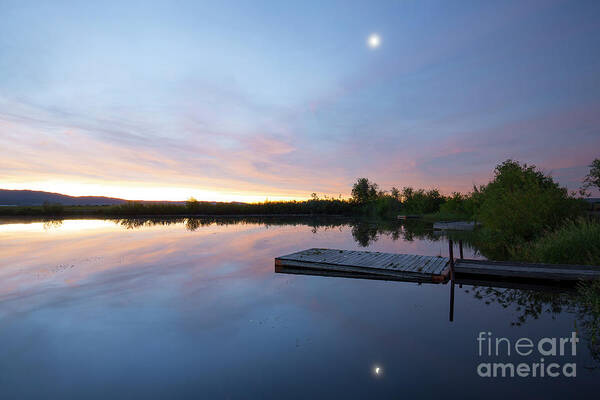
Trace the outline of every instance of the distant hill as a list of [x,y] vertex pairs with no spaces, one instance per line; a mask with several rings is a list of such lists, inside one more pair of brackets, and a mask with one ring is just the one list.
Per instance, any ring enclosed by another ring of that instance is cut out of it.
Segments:
[[112,205],[124,203],[127,201],[122,199],[98,196],[87,196],[77,197],[54,193],[41,191],[21,190],[10,190],[0,189],[0,205],[5,205],[30,206],[41,205],[45,202],[54,203],[59,203],[65,205]]

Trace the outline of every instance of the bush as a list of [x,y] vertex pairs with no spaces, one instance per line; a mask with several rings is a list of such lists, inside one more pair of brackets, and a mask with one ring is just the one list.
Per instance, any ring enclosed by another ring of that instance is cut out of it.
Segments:
[[374,200],[371,210],[374,215],[380,217],[387,217],[394,218],[398,215],[400,208],[401,203],[394,197],[389,195],[385,195],[379,197],[375,202]]
[[507,160],[496,167],[493,181],[482,187],[478,193],[480,205],[476,217],[495,241],[504,244],[513,244],[534,239],[547,230],[551,230],[564,223],[565,219],[579,216],[583,209],[580,201],[569,196],[566,189],[561,187],[550,177],[537,170],[535,166],[530,166],[511,160]]
[[479,207],[478,201],[479,199],[479,193],[475,187],[474,193],[462,194],[455,191],[451,196],[447,197],[445,203],[441,204],[440,209],[437,216],[440,218],[451,219],[457,219],[474,220]]
[[576,221],[569,221],[556,230],[548,233],[537,239],[519,246],[511,247],[510,252],[511,258],[520,261],[548,263],[592,265],[600,265],[600,223],[596,221],[593,222],[588,220],[580,219]]
[[44,202],[42,206],[42,210],[44,215],[60,215],[63,213],[64,209],[63,205],[59,203],[54,203]]
[[440,210],[440,205],[446,201],[436,188],[426,191],[423,189],[416,190],[411,187],[404,187],[401,194],[402,200],[402,210],[409,214],[420,214],[433,213]]

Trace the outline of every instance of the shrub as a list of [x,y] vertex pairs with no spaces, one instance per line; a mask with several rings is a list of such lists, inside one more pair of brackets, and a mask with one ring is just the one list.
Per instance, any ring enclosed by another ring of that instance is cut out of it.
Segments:
[[479,208],[479,193],[475,187],[474,193],[462,194],[455,191],[451,196],[447,197],[445,203],[441,204],[438,215],[451,217],[454,219],[460,219],[473,220]]
[[59,203],[50,203],[46,201],[47,202],[44,202],[42,206],[43,214],[46,215],[60,215],[63,213],[64,209],[63,205]]
[[433,189],[426,191],[423,189],[416,190],[411,187],[404,187],[401,194],[402,200],[402,210],[407,213],[412,214],[420,214],[433,213],[439,211],[440,205],[444,203],[445,199],[441,195],[437,189]]
[[550,177],[537,170],[535,166],[524,164],[511,160],[507,160],[496,167],[493,180],[487,185],[482,187],[478,193],[480,205],[476,217],[495,240],[501,243],[512,244],[533,239],[545,231],[553,229],[563,223],[565,219],[575,217],[582,212],[581,202],[569,196],[566,189],[561,187]]
[[555,231],[548,233],[533,241],[517,246],[510,248],[510,254],[512,259],[523,261],[534,262],[568,264],[600,265],[600,222],[581,219],[575,221],[568,221]]

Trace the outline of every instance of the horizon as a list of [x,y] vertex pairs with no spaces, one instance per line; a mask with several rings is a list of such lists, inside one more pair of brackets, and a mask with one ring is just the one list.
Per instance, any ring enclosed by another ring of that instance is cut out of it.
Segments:
[[539,1],[490,3],[402,2],[355,3],[341,2],[320,3],[240,2],[234,5],[182,3],[74,4],[61,1],[35,5],[0,1],[0,134],[4,156],[0,160],[0,186],[5,189],[44,191],[76,196],[103,196],[132,200],[183,201],[193,197],[201,201],[253,202],[308,199],[311,193],[348,198],[356,178],[367,177],[385,190],[395,187],[438,188],[441,193],[464,192],[491,179],[494,166],[509,158],[537,166],[571,191],[579,188],[600,145],[600,59],[597,20],[600,2]]

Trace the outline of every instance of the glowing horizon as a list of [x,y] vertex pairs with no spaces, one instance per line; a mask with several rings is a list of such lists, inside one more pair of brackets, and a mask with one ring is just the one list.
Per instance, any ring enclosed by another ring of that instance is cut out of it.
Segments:
[[193,197],[200,201],[233,202],[244,202],[249,203],[262,202],[267,201],[307,200],[311,196],[298,196],[274,195],[248,194],[229,192],[211,192],[191,188],[169,187],[144,187],[128,188],[116,186],[95,184],[88,184],[44,182],[40,183],[8,184],[0,189],[17,190],[28,190],[50,192],[78,197],[87,196],[100,196],[127,200],[158,201],[185,201]]

